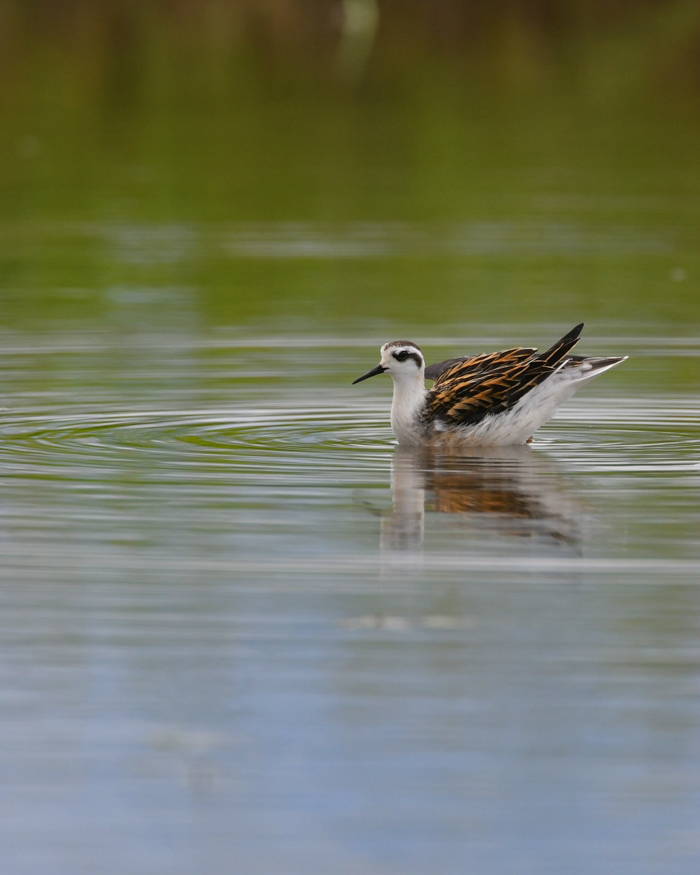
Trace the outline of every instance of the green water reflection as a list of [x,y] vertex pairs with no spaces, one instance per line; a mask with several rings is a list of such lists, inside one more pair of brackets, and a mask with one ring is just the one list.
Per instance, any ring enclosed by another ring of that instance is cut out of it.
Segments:
[[[164,317],[186,293],[201,324],[307,325],[362,331],[376,323],[399,326],[468,322],[599,320],[667,327],[697,323],[700,214],[698,98],[679,53],[665,83],[648,54],[657,41],[679,39],[685,20],[659,10],[638,23],[636,55],[618,32],[614,40],[593,16],[587,27],[567,12],[563,36],[531,24],[544,48],[507,75],[508,59],[523,58],[492,23],[480,55],[468,41],[460,55],[458,40],[445,55],[405,43],[406,29],[420,26],[420,16],[377,37],[376,58],[353,83],[337,81],[328,58],[317,69],[290,34],[291,57],[280,66],[279,47],[268,56],[249,50],[249,24],[233,26],[227,5],[209,2],[202,7],[230,25],[204,28],[200,14],[187,27],[179,15],[120,13],[78,14],[70,3],[51,28],[17,11],[6,34],[8,49],[0,75],[3,124],[0,139],[0,275],[4,325],[108,319],[112,290],[132,289],[151,298]],[[628,66],[626,75],[600,59],[620,57]]]

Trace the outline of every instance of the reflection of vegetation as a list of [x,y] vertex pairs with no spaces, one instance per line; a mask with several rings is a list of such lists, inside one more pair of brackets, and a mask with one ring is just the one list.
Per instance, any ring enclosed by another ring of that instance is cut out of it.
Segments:
[[[362,318],[425,321],[543,318],[567,322],[581,318],[700,319],[697,241],[700,196],[697,102],[700,37],[696,0],[634,3],[574,0],[482,3],[404,0],[302,0],[162,2],[6,2],[0,25],[0,223],[0,288],[16,313],[40,300],[47,313],[84,306],[74,293],[66,305],[64,290],[174,285],[191,287],[212,321],[254,320],[272,313],[347,325],[358,313],[358,291],[362,292]],[[338,66],[349,12],[371,41]],[[234,241],[268,233],[279,259]]]

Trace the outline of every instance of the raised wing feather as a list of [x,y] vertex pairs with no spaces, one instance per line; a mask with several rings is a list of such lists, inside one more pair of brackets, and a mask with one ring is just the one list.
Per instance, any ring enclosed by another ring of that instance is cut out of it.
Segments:
[[504,355],[507,353],[521,356],[523,360],[529,357],[537,351],[536,348],[514,348],[503,353],[483,354],[484,355],[458,357],[430,365],[425,367],[425,379],[436,380],[444,373],[459,364],[479,360],[490,359],[495,356]]
[[556,371],[578,340],[583,324],[576,327],[544,353],[537,355],[532,349],[516,348],[460,360],[440,373],[428,395],[428,408],[430,416],[452,424],[476,424],[488,415],[502,412],[512,407],[528,392]]

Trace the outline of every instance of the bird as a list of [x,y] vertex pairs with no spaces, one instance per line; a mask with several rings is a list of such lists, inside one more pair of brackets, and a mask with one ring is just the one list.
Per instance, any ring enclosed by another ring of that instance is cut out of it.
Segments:
[[[511,446],[530,442],[534,434],[581,385],[626,360],[627,356],[605,357],[586,357],[569,354],[580,338],[584,323],[580,323],[540,355],[536,348],[516,347],[496,352],[454,358],[426,367],[421,347],[410,341],[398,340],[385,343],[381,348],[381,360],[377,366],[353,381],[353,385],[379,374],[388,373],[393,379],[393,398],[391,412],[391,426],[398,445],[448,447],[471,446]],[[425,379],[434,380],[432,388],[426,390]]]

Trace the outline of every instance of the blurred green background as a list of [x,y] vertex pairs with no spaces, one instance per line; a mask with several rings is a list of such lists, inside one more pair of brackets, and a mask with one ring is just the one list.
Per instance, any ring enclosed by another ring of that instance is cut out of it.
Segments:
[[584,319],[627,330],[684,332],[700,323],[700,8],[695,0],[502,0],[493,3],[423,0],[5,0],[0,3],[0,315],[5,328],[107,327],[136,311],[134,329],[146,324],[355,333],[477,323],[574,322]]

